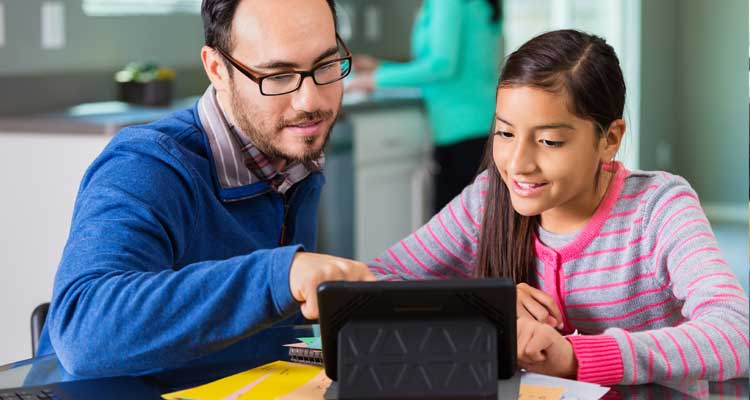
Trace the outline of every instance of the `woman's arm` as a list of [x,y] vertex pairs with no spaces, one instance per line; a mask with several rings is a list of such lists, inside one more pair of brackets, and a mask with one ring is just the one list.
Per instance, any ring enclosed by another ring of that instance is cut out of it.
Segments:
[[429,15],[430,21],[428,32],[429,51],[427,55],[407,63],[383,63],[375,70],[374,79],[377,87],[412,86],[419,86],[452,77],[459,66],[461,51],[460,47],[462,26],[462,16],[464,5],[464,0],[440,0],[429,3]]

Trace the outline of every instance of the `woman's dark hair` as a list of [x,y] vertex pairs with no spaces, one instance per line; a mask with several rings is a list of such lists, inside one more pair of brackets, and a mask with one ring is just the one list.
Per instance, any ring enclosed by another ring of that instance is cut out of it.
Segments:
[[[498,88],[529,86],[552,92],[567,95],[570,111],[580,118],[594,122],[599,135],[604,135],[613,121],[622,118],[625,101],[625,85],[619,62],[614,49],[600,37],[575,30],[559,30],[542,34],[528,41],[508,57],[501,72]],[[513,209],[509,191],[499,174],[493,160],[493,140],[495,135],[494,126],[487,143],[481,169],[488,169],[489,183],[479,247],[479,260],[476,271],[477,277],[510,277],[517,283],[525,282],[532,285],[536,283],[534,237],[540,222],[540,216],[522,216]]]
[[[232,35],[232,23],[237,7],[241,0],[203,0],[201,12],[204,29],[205,44],[210,47],[219,48],[230,53],[234,46]],[[335,0],[326,0],[330,8],[336,25],[337,19],[335,4]]]
[[496,23],[503,19],[501,18],[503,17],[502,12],[501,0],[486,0],[487,4],[488,3],[492,11],[491,18],[491,22]]

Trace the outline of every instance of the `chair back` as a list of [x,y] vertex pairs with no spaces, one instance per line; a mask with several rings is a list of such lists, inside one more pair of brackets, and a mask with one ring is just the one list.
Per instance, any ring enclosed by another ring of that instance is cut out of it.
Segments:
[[32,357],[36,357],[36,351],[41,333],[45,323],[50,303],[42,303],[35,308],[32,312],[31,317],[31,335],[32,353]]

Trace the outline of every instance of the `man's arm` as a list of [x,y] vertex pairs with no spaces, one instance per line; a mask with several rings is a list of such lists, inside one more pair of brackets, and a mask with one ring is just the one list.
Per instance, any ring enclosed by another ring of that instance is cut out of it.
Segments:
[[170,152],[167,144],[151,139],[122,141],[115,141],[92,166],[83,181],[77,201],[70,235],[56,276],[48,327],[52,343],[63,365],[69,372],[80,375],[136,374],[155,369],[170,368],[226,347],[260,329],[291,314],[298,307],[289,287],[289,270],[299,246],[289,246],[259,251],[223,260],[199,261],[174,269],[186,252],[196,225],[201,224],[197,211],[202,205],[195,189],[193,171]]

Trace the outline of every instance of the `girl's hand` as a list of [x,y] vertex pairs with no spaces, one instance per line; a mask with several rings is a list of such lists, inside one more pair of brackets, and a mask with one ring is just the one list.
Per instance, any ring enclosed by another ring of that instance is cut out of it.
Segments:
[[371,73],[378,67],[379,63],[377,59],[373,57],[368,55],[363,54],[361,55],[354,55],[352,58],[352,67],[356,73]]
[[525,283],[521,283],[517,285],[517,319],[529,318],[549,325],[558,329],[563,329],[563,322],[562,314],[553,298],[548,294]]
[[517,321],[517,354],[519,366],[527,371],[565,378],[575,379],[577,372],[577,362],[571,343],[551,326],[526,318],[522,318]]

